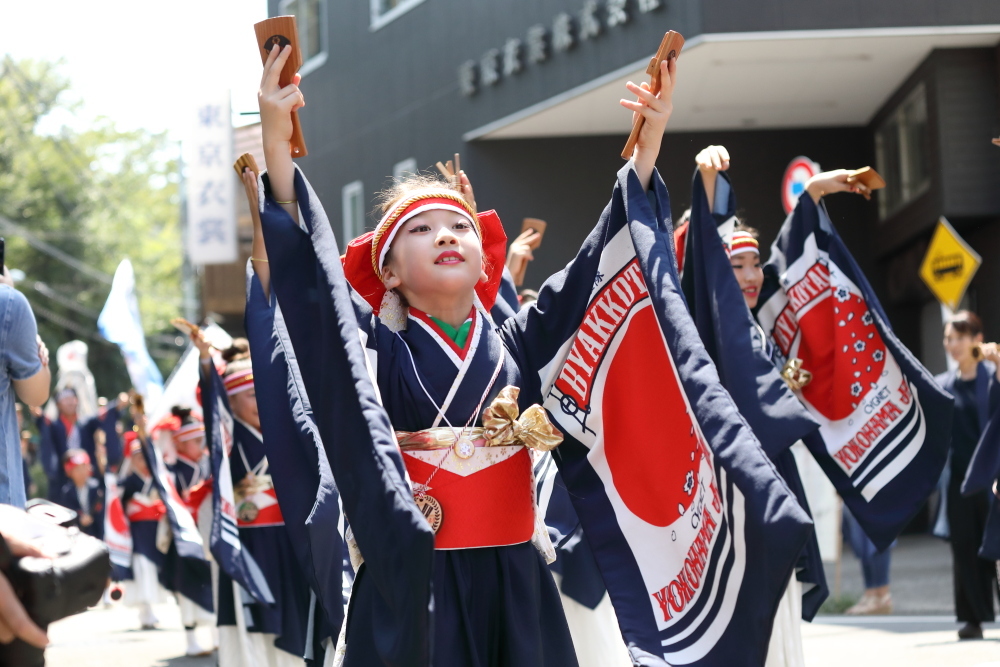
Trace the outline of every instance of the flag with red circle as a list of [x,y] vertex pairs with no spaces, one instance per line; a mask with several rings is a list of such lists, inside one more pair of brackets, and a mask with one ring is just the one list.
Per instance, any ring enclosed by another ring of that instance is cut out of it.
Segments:
[[118,489],[116,474],[109,472],[104,475],[107,501],[105,515],[104,540],[108,548],[113,568],[113,577],[116,581],[131,578],[131,567],[133,543],[129,522],[124,511]]
[[[549,364],[545,406],[566,438],[554,455],[615,608],[621,630],[636,665],[763,665],[776,608],[809,532],[811,522],[782,481],[725,389],[702,343],[680,291],[669,219],[669,198],[661,180],[654,175],[653,208],[630,166],[622,170],[610,204],[570,271],[580,274],[582,263],[593,262],[593,282],[580,326],[567,334],[555,363]],[[562,299],[566,291],[589,287],[565,280]]]
[[779,363],[799,363],[812,379],[795,393],[821,426],[819,430],[803,439],[873,542],[882,549],[888,546],[935,488],[946,457],[951,427],[952,398],[940,389],[923,366],[895,336],[872,288],[835,230],[824,208],[804,193],[782,227],[765,268],[766,280],[758,313],[759,322],[773,342]]

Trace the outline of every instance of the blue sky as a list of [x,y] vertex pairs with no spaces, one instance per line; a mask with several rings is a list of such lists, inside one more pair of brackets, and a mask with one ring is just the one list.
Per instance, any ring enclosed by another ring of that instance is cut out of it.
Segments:
[[[176,141],[182,139],[194,106],[210,91],[231,89],[234,112],[257,110],[256,95],[261,69],[252,24],[267,17],[266,0],[171,0],[163,3],[139,0],[0,0],[0,51],[17,59],[28,58],[65,61],[60,70],[72,83],[66,99],[83,103],[75,114],[55,115],[47,120],[42,131],[52,131],[62,125],[84,126],[98,116],[108,116],[122,129],[144,128],[153,131],[167,130]],[[255,121],[256,116],[233,118],[238,124]]]

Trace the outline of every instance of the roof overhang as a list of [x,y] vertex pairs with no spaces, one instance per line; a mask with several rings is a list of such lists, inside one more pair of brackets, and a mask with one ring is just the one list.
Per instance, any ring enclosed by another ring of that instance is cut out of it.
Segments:
[[[867,125],[875,113],[934,48],[995,47],[1000,41],[1000,25],[915,28],[763,32],[704,34],[689,40],[682,54],[669,132],[720,130]],[[648,81],[645,71],[649,59],[644,59],[464,134],[464,140],[622,134],[630,132],[630,113],[620,107],[617,100],[627,95],[625,81]]]

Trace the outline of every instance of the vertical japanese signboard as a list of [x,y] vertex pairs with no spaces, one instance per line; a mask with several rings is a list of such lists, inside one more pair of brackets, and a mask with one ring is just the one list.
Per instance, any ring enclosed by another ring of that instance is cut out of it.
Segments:
[[196,106],[185,149],[187,208],[187,249],[191,263],[199,265],[236,262],[238,258],[235,200],[235,186],[231,165],[233,161],[230,100],[228,91],[205,99]]

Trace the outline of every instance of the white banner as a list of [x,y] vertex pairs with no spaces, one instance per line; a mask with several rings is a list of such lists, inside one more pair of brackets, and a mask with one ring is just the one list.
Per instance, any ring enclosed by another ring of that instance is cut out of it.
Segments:
[[233,158],[230,98],[228,92],[208,98],[196,105],[194,118],[185,145],[187,216],[187,249],[191,263],[198,265],[230,263],[238,260],[237,227],[235,207],[235,183],[232,168]]

